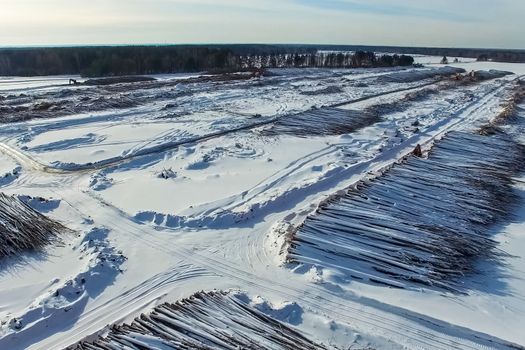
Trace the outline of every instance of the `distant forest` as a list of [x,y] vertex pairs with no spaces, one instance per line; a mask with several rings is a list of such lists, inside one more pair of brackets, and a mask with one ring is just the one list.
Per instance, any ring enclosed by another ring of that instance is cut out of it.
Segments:
[[86,77],[155,74],[208,71],[209,72],[228,72],[266,68],[291,67],[302,68],[306,67],[341,68],[407,66],[412,65],[414,61],[412,57],[403,55],[377,55],[370,51],[345,52],[329,51],[318,51],[315,47],[250,45],[214,46],[144,46],[37,48],[24,48],[0,49],[0,76],[30,76],[79,74]]
[[[488,60],[499,62],[518,63],[525,63],[525,50],[511,49],[497,49],[475,48],[448,48],[426,47],[402,47],[380,46],[369,46],[355,45],[351,46],[345,45],[318,45],[314,47],[320,50],[340,50],[363,51],[368,51],[403,54],[439,56],[471,58],[477,59],[481,61]],[[308,48],[313,46],[304,46]]]
[[[454,57],[472,57],[481,60],[492,60],[508,62],[525,62],[525,50],[458,49],[393,47],[375,46],[294,45],[240,45],[181,45],[159,46],[108,46],[20,48],[8,48],[0,49],[0,76],[76,75],[78,74],[86,77],[103,76],[136,75],[206,71],[213,72],[228,72],[261,68],[286,67],[315,67],[338,68],[406,66],[413,64],[413,58],[404,54],[419,54]],[[378,55],[373,52],[385,52],[390,54]]]

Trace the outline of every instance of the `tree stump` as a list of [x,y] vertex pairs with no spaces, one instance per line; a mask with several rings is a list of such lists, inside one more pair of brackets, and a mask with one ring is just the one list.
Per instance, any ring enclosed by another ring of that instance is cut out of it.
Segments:
[[418,144],[413,151],[412,154],[417,157],[422,158],[423,156],[423,154],[422,149],[420,144]]

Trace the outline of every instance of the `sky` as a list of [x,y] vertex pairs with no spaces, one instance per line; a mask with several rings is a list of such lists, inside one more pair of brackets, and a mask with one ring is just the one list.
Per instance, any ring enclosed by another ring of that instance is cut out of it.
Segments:
[[411,46],[509,48],[525,49],[525,0],[298,0],[0,0],[0,46],[55,45],[222,43],[292,43],[315,44],[349,44]]

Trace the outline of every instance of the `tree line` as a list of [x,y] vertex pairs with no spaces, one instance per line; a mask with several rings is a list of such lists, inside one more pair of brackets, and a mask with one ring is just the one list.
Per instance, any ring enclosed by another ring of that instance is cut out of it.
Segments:
[[365,68],[380,67],[409,66],[414,63],[413,57],[404,55],[378,55],[370,51],[359,51],[355,52],[326,52],[306,53],[284,54],[268,54],[240,56],[240,68],[306,68],[310,67],[317,68]]
[[494,61],[498,62],[519,63],[525,63],[525,53],[515,52],[500,52],[496,51],[494,52],[482,53],[478,55],[477,60],[480,61]]
[[403,66],[413,65],[413,58],[405,55],[377,55],[371,51],[343,52],[319,51],[312,47],[294,46],[245,45],[220,46],[216,45],[204,46],[185,45],[187,46],[136,46],[102,47],[22,48],[0,49],[0,76],[82,75],[86,77],[157,74],[206,71],[215,72],[226,72],[262,68],[293,67],[301,68],[308,67],[341,68]]

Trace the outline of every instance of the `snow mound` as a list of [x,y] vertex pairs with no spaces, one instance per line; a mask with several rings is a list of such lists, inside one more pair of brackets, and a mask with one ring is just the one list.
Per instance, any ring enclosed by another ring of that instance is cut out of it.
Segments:
[[88,300],[94,298],[102,292],[122,271],[120,267],[127,259],[121,252],[117,252],[107,241],[108,229],[95,227],[90,230],[76,249],[83,254],[81,259],[86,263],[83,270],[76,276],[66,281],[57,290],[49,290],[30,305],[22,315],[12,318],[0,326],[0,347],[5,346],[11,348],[12,344],[17,344],[17,339],[36,337],[43,332],[46,328],[67,326],[69,322],[74,322],[75,318],[81,313]]
[[202,153],[196,153],[193,159],[185,168],[187,170],[201,170],[206,169],[211,166],[217,161],[225,157],[229,157],[241,159],[251,159],[263,156],[264,155],[264,151],[260,149],[255,149],[246,144],[238,142],[232,142],[222,146],[207,150]]
[[21,166],[17,166],[16,168],[11,171],[4,174],[0,177],[0,187],[5,186],[13,182],[19,177],[22,170]]
[[90,179],[89,187],[94,190],[97,191],[102,191],[112,186],[113,184],[113,179],[109,178],[106,173],[106,171],[102,171],[100,172],[92,175]]
[[35,210],[41,213],[47,213],[52,211],[58,208],[61,202],[60,200],[56,199],[49,199],[41,197],[35,197],[23,195],[18,197],[21,201],[25,203]]

